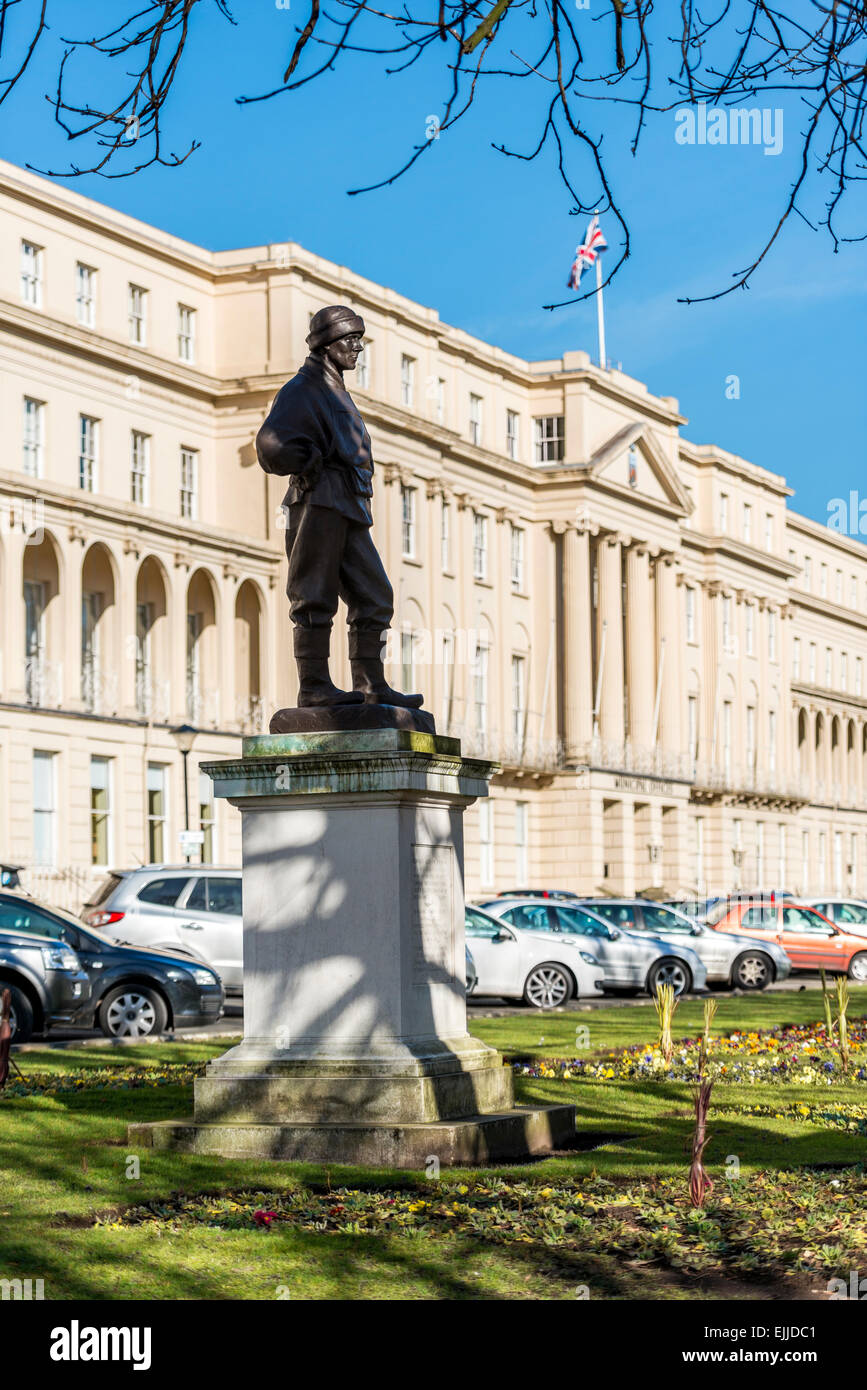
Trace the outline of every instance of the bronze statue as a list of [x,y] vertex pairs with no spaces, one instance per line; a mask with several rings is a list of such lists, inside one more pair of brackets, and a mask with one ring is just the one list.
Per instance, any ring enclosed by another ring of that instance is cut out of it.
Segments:
[[[266,472],[291,478],[283,504],[287,518],[288,594],[294,630],[294,651],[299,674],[298,707],[373,704],[418,709],[424,696],[401,694],[386,683],[381,652],[393,617],[393,591],[370,533],[373,463],[371,441],[360,414],[344,385],[343,372],[354,369],[363,347],[364,322],[347,306],[332,306],[318,311],[312,318],[307,341],[311,352],[297,374],[281,388],[256,439],[259,462]],[[349,651],[354,690],[345,693],[331,682],[328,664],[332,624],[340,596],[348,607]]]

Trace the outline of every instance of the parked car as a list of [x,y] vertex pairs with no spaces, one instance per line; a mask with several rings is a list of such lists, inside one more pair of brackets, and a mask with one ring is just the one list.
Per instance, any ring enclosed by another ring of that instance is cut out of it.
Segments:
[[216,1021],[222,1013],[224,994],[217,972],[185,955],[132,946],[107,937],[59,909],[46,907],[19,893],[1,893],[0,898],[0,929],[23,939],[48,939],[53,952],[73,958],[89,984],[74,1015],[66,1021],[84,1029],[98,1026],[106,1036],[132,1038],[152,1036],[183,1026],[194,1026]]
[[564,1004],[572,997],[594,995],[601,989],[602,970],[596,955],[585,941],[553,933],[542,934],[520,930],[476,907],[467,905],[465,909],[465,925],[477,971],[476,994],[524,1000],[527,1004],[541,1008],[552,1008]]
[[478,979],[478,975],[474,960],[469,948],[465,946],[466,970],[466,993],[469,997],[473,992],[477,984]]
[[242,893],[240,869],[164,864],[123,871],[112,871],[82,908],[81,920],[110,937],[162,951],[182,951],[204,962],[217,971],[228,995],[242,993]]
[[4,912],[0,904],[0,994],[8,988],[10,995],[10,1021],[12,1042],[25,1043],[35,1033],[47,1033],[53,1026],[73,1023],[90,998],[90,980],[76,952],[68,945],[49,935],[37,934],[16,928],[13,914]]
[[837,897],[831,898],[825,896],[821,898],[806,898],[801,900],[821,913],[848,935],[867,937],[867,902],[858,899]]
[[706,987],[706,969],[704,963],[689,945],[660,940],[640,933],[626,932],[606,921],[591,908],[566,902],[530,900],[522,902],[499,898],[480,904],[485,911],[522,930],[584,939],[603,969],[603,988],[609,990],[647,990],[652,994],[659,983],[670,983],[678,994]]
[[578,899],[579,895],[571,890],[553,889],[509,889],[498,892],[497,897],[524,898],[545,898]]
[[747,935],[718,933],[665,905],[642,899],[596,899],[585,902],[599,916],[628,932],[646,932],[665,941],[689,945],[706,966],[708,984],[730,985],[746,990],[761,990],[775,980],[787,978],[791,972],[791,963],[783,948],[774,941],[758,940]]
[[787,900],[783,902],[737,903],[713,926],[719,932],[744,932],[755,938],[768,942],[776,941],[790,958],[794,970],[824,970],[836,973],[846,973],[852,980],[867,983],[867,941],[862,937],[841,932],[830,920],[813,907]]

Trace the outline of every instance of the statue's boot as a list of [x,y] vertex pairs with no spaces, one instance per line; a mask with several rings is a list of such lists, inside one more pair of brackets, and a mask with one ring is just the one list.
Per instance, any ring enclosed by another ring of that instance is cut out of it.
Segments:
[[390,687],[385,678],[382,657],[383,644],[380,632],[349,630],[349,651],[354,690],[360,693],[366,703],[388,705],[416,709],[422,705],[424,697],[420,694],[403,694]]
[[299,678],[298,708],[362,703],[364,696],[356,691],[343,691],[332,683],[329,673],[329,656],[331,629],[323,627],[303,628],[296,626],[294,630],[294,649]]

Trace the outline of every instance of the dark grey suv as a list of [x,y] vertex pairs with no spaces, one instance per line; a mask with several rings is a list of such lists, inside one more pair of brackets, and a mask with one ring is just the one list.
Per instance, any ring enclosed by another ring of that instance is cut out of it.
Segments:
[[6,989],[10,990],[12,1039],[16,1043],[26,1042],[34,1032],[45,1033],[54,1025],[75,1023],[89,1003],[91,991],[90,981],[76,952],[66,944],[50,937],[12,930],[0,930],[0,994]]

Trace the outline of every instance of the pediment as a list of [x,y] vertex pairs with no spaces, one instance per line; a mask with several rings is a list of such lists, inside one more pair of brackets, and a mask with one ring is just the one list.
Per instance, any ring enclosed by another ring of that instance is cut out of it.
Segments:
[[676,471],[669,462],[659,441],[647,423],[635,423],[626,426],[615,434],[593,454],[587,466],[588,475],[625,487],[641,496],[667,503],[686,515],[692,512],[693,504]]

